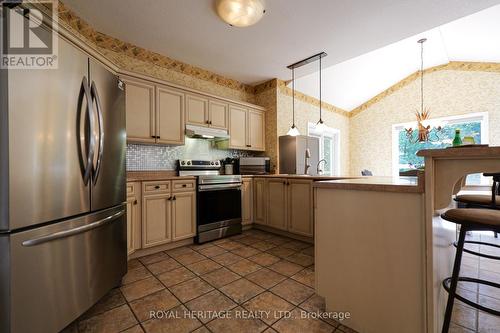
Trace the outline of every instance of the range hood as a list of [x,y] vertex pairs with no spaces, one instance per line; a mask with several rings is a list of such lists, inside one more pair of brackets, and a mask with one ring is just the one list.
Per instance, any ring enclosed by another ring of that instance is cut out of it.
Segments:
[[205,139],[222,140],[229,139],[229,135],[227,130],[221,129],[209,128],[200,126],[190,125],[186,125],[185,134],[189,137],[194,138]]

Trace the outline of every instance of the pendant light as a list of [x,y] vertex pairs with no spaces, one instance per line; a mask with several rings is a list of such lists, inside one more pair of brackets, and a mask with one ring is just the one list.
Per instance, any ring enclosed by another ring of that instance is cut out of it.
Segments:
[[326,126],[323,121],[322,118],[322,55],[320,55],[319,58],[319,113],[320,117],[315,127],[315,130],[320,133],[321,133],[326,130]]
[[295,80],[294,73],[294,68],[292,68],[292,118],[293,116],[292,125],[288,132],[287,131],[287,135],[292,136],[296,136],[300,135],[300,133],[295,124],[295,88],[294,84]]

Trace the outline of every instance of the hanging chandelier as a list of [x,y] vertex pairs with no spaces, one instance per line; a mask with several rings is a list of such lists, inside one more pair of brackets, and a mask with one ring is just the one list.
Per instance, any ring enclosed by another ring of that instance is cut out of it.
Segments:
[[[420,83],[420,110],[414,111],[417,119],[417,129],[411,128],[405,129],[408,140],[412,144],[420,142],[431,142],[440,140],[438,133],[442,131],[442,126],[433,127],[429,124],[430,120],[430,110],[428,107],[424,107],[424,58],[423,59],[424,44],[427,39],[423,38],[417,41],[420,45],[421,51]],[[435,138],[431,138],[432,133],[434,132]],[[415,131],[417,134],[415,138],[414,135]]]

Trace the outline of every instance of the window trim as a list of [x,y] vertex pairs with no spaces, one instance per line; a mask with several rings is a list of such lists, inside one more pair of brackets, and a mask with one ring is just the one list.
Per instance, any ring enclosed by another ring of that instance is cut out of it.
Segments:
[[315,131],[316,123],[308,122],[308,136],[318,137],[320,142],[319,153],[319,160],[325,157],[321,154],[323,154],[323,137],[326,136],[332,139],[332,149],[333,151],[332,158],[334,162],[331,166],[331,176],[338,176],[341,174],[340,149],[341,145],[340,130],[336,128],[327,127],[322,133]]
[[[481,124],[481,144],[489,144],[489,116],[488,112],[478,112],[476,113],[472,113],[460,115],[448,116],[429,119],[432,122],[439,122],[448,125],[458,124],[466,122],[479,121]],[[392,174],[395,178],[399,176],[399,132],[407,128],[411,127],[415,128],[418,122],[414,121],[412,122],[401,123],[392,125]]]

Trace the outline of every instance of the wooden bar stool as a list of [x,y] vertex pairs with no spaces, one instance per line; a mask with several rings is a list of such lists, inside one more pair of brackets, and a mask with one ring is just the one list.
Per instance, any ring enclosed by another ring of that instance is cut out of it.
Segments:
[[473,243],[500,248],[500,245],[480,242],[465,241],[467,231],[487,231],[500,232],[500,210],[468,208],[451,209],[442,214],[441,217],[446,220],[461,225],[458,242],[453,243],[457,247],[452,276],[443,280],[443,286],[449,293],[445,315],[442,329],[442,333],[448,333],[455,298],[475,308],[494,315],[500,316],[500,311],[488,308],[465,298],[455,293],[459,281],[471,282],[495,287],[500,289],[500,284],[494,282],[473,278],[459,276],[463,251],[494,260],[500,260],[500,257],[481,253],[469,250],[464,250],[464,243]]
[[[493,177],[493,183],[491,191],[491,194],[467,194],[457,195],[454,200],[461,204],[467,208],[475,208],[496,209],[500,209],[500,173],[484,173],[483,175],[486,177]],[[494,232],[495,238],[498,238],[498,233]]]

